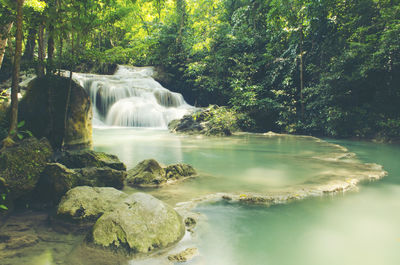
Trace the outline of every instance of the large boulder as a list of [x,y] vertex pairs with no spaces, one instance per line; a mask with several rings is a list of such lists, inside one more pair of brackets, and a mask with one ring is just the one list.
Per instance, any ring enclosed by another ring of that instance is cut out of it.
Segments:
[[36,187],[36,192],[33,194],[39,201],[53,204],[57,204],[65,193],[69,190],[77,186],[106,187],[111,187],[119,189],[123,188],[125,177],[126,179],[126,171],[115,170],[108,167],[104,167],[100,168],[92,167],[77,169],[70,169],[59,163],[49,163],[45,168]]
[[117,170],[126,170],[126,166],[121,162],[117,156],[101,152],[97,152],[92,150],[81,150],[77,151],[69,151],[63,152],[62,156],[57,161],[65,165],[70,168],[75,168],[96,167],[108,167]]
[[42,173],[39,181],[36,187],[36,191],[33,195],[42,202],[58,203],[62,196],[69,190],[76,186],[79,180],[80,175],[73,170],[68,168],[61,164],[57,163],[48,163]]
[[181,216],[171,207],[150,195],[143,193],[135,193],[114,206],[114,210],[109,212],[105,212],[97,221],[94,226],[89,241],[98,246],[121,251],[128,254],[147,253],[153,250],[163,248],[175,243],[181,239],[185,232],[185,228]]
[[141,162],[136,166],[132,169],[128,171],[127,184],[134,187],[159,187],[165,184],[177,181],[197,174],[195,170],[191,165],[185,164],[176,164],[170,165],[166,167],[162,167],[156,160],[152,159],[148,159]]
[[120,191],[113,188],[107,187],[98,188],[96,187],[80,186],[69,190],[61,200],[57,210],[57,215],[63,219],[70,221],[87,222],[95,222],[104,212],[108,212],[114,209],[115,204],[128,197],[126,193]]
[[[73,149],[92,145],[92,109],[90,99],[83,87],[68,78],[57,76],[44,76],[46,77],[36,78],[29,83],[26,94],[19,104],[19,117],[26,122],[25,127],[29,130],[37,137],[45,137],[49,139],[51,144],[54,148],[59,149],[64,143],[64,147]],[[66,106],[68,94],[70,95],[67,111],[67,115],[66,124],[64,123],[65,119]],[[69,88],[71,89],[69,94]]]
[[34,189],[39,179],[41,173],[44,169],[48,161],[52,156],[53,152],[49,142],[45,139],[38,140],[32,137],[23,140],[15,145],[7,148],[0,151],[0,193],[3,194],[8,190],[8,199],[13,200],[25,195]]
[[84,168],[78,169],[73,170],[79,175],[78,185],[83,185],[97,187],[112,187],[118,189],[123,189],[124,181],[127,175],[126,171],[121,170],[117,170],[107,167],[100,167],[102,168],[94,167],[88,167]]
[[127,183],[133,186],[146,185],[159,185],[166,182],[165,171],[157,161],[153,159],[148,159],[141,162],[132,169],[128,171],[128,176]]

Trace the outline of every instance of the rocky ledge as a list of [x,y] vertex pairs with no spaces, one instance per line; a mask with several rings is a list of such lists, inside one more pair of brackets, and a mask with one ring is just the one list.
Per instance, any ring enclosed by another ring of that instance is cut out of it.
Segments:
[[0,150],[0,194],[5,195],[0,198],[0,204],[12,211],[13,206],[31,204],[36,204],[41,208],[47,206],[54,206],[58,204],[62,196],[69,190],[77,186],[112,187],[119,189],[123,188],[125,179],[127,175],[126,167],[116,156],[90,150],[72,151],[62,153],[55,161],[53,151],[49,141],[45,138],[38,140],[34,137],[30,137],[18,142],[14,145]]

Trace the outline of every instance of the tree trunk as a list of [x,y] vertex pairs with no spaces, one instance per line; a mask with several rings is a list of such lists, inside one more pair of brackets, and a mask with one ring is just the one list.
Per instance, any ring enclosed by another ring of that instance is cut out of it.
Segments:
[[34,28],[30,28],[29,31],[27,41],[25,48],[24,55],[23,53],[22,59],[25,61],[32,61],[33,59],[34,51],[36,44],[36,36],[37,30]]
[[14,60],[12,77],[11,96],[11,113],[9,134],[8,135],[11,139],[15,134],[17,130],[18,118],[18,101],[19,83],[20,65],[22,49],[22,30],[23,14],[22,8],[24,0],[17,0],[17,19],[16,24],[17,28],[16,35],[16,43]]
[[44,48],[45,50],[44,43],[44,24],[42,21],[39,26],[38,37],[38,60],[37,73],[38,77],[40,77],[44,76],[44,61],[45,53]]
[[67,129],[68,123],[67,125],[68,117],[68,111],[70,103],[71,92],[72,86],[72,77],[73,75],[72,68],[71,66],[69,80],[69,84],[67,92],[66,103],[65,107],[64,120],[64,134],[62,144],[62,149],[65,149],[65,141],[67,134]]
[[63,39],[61,35],[60,34],[59,41],[59,48],[58,52],[59,52],[58,58],[59,56],[58,63],[59,61],[58,70],[58,75],[60,75],[61,71],[62,64],[61,66],[61,64],[63,52]]
[[304,117],[304,103],[303,99],[304,81],[304,71],[303,52],[303,41],[304,37],[303,32],[303,19],[301,20],[300,31],[300,94],[301,112],[301,119],[305,118]]
[[5,49],[7,45],[8,35],[9,34],[13,24],[13,22],[11,22],[7,24],[3,26],[3,27],[0,31],[0,70],[2,65],[2,64],[5,53]]
[[47,69],[46,73],[49,74],[51,74],[52,73],[54,68],[53,61],[55,45],[54,40],[54,27],[53,25],[49,25],[48,30],[49,35],[48,36],[48,52],[47,65]]

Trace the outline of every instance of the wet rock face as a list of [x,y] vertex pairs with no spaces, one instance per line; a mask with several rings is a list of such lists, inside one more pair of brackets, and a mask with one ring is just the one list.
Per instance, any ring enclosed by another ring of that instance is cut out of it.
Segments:
[[119,160],[117,156],[101,152],[97,152],[92,150],[81,150],[79,151],[70,151],[64,152],[62,156],[58,160],[58,162],[70,168],[74,168],[97,167],[108,167],[116,170],[120,170],[125,171],[127,167]]
[[0,191],[9,190],[8,195],[10,199],[16,199],[28,193],[34,189],[39,179],[41,173],[44,169],[48,161],[51,157],[53,153],[52,149],[49,143],[46,139],[38,140],[32,137],[31,138],[27,138],[13,146],[0,151]]
[[47,76],[32,80],[29,84],[26,94],[20,103],[19,110],[19,118],[25,121],[26,129],[30,130],[36,137],[44,137],[48,138],[53,148],[59,149],[64,141],[64,147],[73,149],[92,145],[92,111],[90,98],[82,87],[72,80],[69,104],[67,112],[66,128],[65,129],[64,121],[67,98],[70,82],[69,78],[54,76]]
[[185,228],[181,216],[172,208],[159,200],[150,195],[143,193],[135,193],[114,206],[112,211],[106,212],[99,218],[93,228],[89,241],[95,245],[130,254],[143,253],[147,253],[153,250],[166,247],[180,240],[184,236]]
[[152,159],[148,159],[141,162],[135,167],[128,171],[127,184],[131,186],[138,187],[158,187],[168,183],[168,182],[180,180],[198,174],[195,170],[191,165],[185,164],[178,164],[170,165],[166,167],[162,167],[156,160]]
[[80,186],[69,190],[61,200],[57,210],[57,215],[62,218],[68,221],[89,222],[95,222],[104,212],[113,211],[115,204],[128,197],[128,195],[116,189],[107,187],[100,188],[96,188],[85,186]]

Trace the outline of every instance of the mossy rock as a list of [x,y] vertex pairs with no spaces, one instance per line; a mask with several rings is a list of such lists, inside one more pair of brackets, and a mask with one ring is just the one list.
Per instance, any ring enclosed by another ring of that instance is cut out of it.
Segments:
[[181,216],[171,207],[150,195],[143,193],[135,193],[114,206],[114,210],[103,214],[94,225],[92,233],[88,240],[95,245],[113,250],[120,251],[127,254],[147,253],[156,250],[164,248],[179,241],[183,236],[185,232],[185,227]]
[[74,169],[70,169],[59,163],[48,163],[41,175],[40,179],[32,196],[40,202],[47,203],[54,205],[59,203],[62,196],[66,194],[66,192],[77,186],[106,187],[111,187],[119,189],[123,188],[125,177],[126,179],[126,171],[115,170],[108,167],[96,168],[98,167],[93,167]]
[[[83,87],[68,78],[57,76],[44,76],[46,77],[36,78],[29,83],[26,94],[19,104],[19,116],[20,120],[24,120],[26,129],[30,131],[38,138],[45,137],[49,139],[52,147],[59,150],[64,143],[64,147],[74,149],[92,145],[92,110],[90,98]],[[71,84],[71,88],[69,106],[67,112],[66,129],[64,122],[68,91]]]
[[116,189],[108,187],[100,187],[102,188],[83,186],[79,186],[68,191],[62,198],[57,210],[57,216],[67,221],[82,222],[95,222],[104,212],[113,211],[115,204],[128,197],[127,194]]
[[36,199],[42,202],[52,203],[54,204],[58,203],[63,195],[69,190],[78,185],[79,181],[80,175],[73,170],[68,168],[61,164],[57,163],[48,163],[42,173],[33,195]]
[[145,185],[159,185],[166,182],[165,171],[162,167],[156,160],[152,159],[148,159],[141,162],[132,169],[128,171],[127,183],[134,186]]
[[152,159],[148,159],[144,160],[132,169],[128,171],[127,184],[134,187],[160,187],[168,183],[176,182],[174,181],[182,179],[198,174],[191,165],[181,163],[177,164],[169,165],[166,167],[162,167],[156,160]]
[[117,170],[107,167],[87,167],[85,168],[76,169],[74,170],[79,176],[78,185],[82,185],[96,187],[112,187],[118,189],[122,189],[128,172],[121,170]]
[[187,177],[198,174],[197,173],[196,171],[191,165],[180,163],[179,164],[175,164],[167,166],[165,170],[166,172],[166,178],[169,179],[179,179],[185,177]]
[[41,173],[44,169],[49,159],[52,157],[53,153],[52,148],[48,140],[44,138],[40,140],[32,137],[23,140],[15,145],[7,148],[0,151],[0,169],[1,183],[0,188],[2,193],[8,190],[9,199],[16,199],[24,195],[26,195],[34,189],[39,179]]
[[101,152],[97,152],[92,150],[81,150],[77,151],[71,151],[63,152],[62,156],[57,161],[65,165],[70,168],[75,168],[96,167],[108,167],[117,170],[126,170],[126,166],[121,162],[117,156]]
[[226,107],[221,107],[214,105],[210,105],[209,107],[202,109],[198,110],[191,114],[183,116],[183,118],[179,120],[174,120],[169,123],[168,127],[170,131],[175,133],[192,134],[202,134],[208,136],[230,136],[234,132],[239,130],[239,118],[240,114],[237,113],[233,110]]

